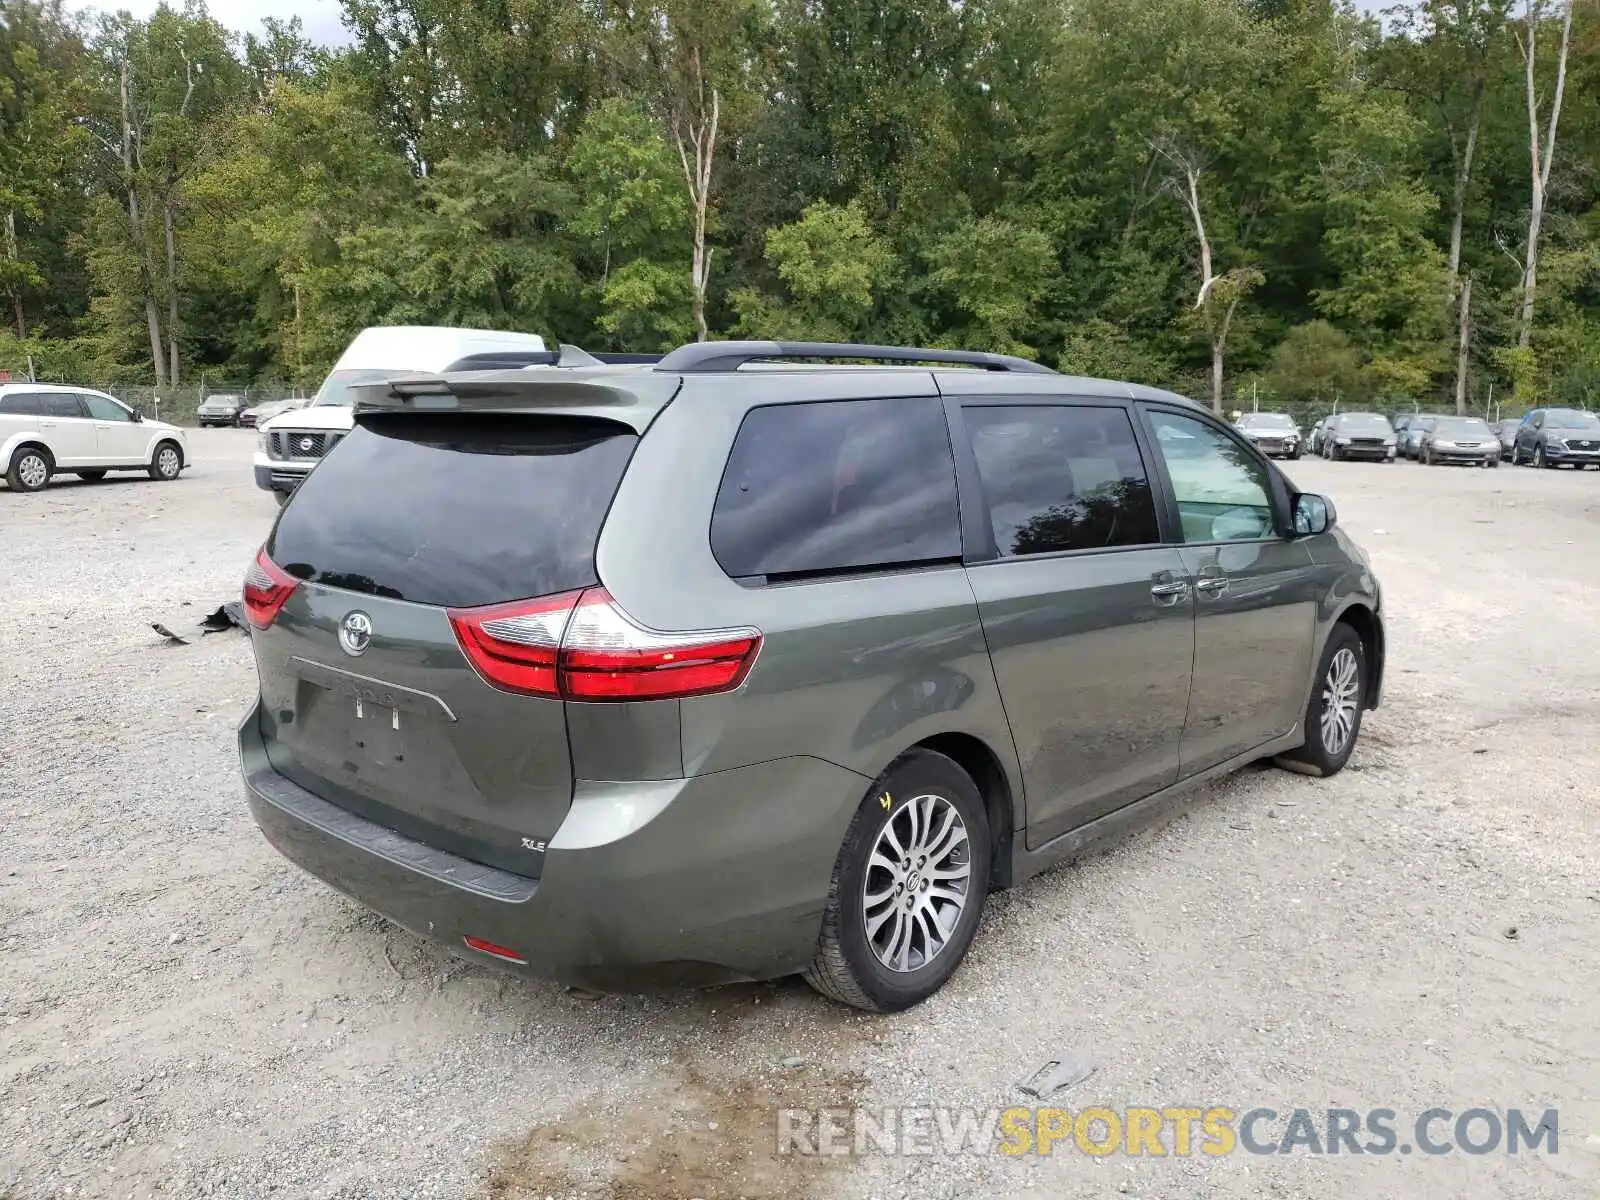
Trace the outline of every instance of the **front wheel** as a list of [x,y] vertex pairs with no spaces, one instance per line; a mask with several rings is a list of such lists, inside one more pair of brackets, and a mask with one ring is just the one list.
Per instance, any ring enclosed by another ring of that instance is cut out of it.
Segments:
[[163,442],[158,445],[149,469],[149,476],[156,481],[170,482],[177,479],[182,469],[183,463],[181,452],[173,442]]
[[1279,757],[1279,765],[1304,773],[1326,777],[1338,773],[1349,761],[1359,734],[1366,693],[1367,669],[1364,643],[1351,625],[1335,624],[1324,649],[1305,714],[1305,742],[1297,749]]
[[972,941],[988,891],[991,844],[985,804],[971,778],[952,759],[932,751],[916,749],[897,760],[868,791],[852,821],[834,867],[818,948],[804,974],[808,984],[834,1000],[869,1011],[890,1012],[907,1009],[934,994],[957,969]]
[[1537,468],[1550,468],[1554,465],[1547,458],[1544,447],[1541,445],[1535,448],[1533,460],[1533,465]]

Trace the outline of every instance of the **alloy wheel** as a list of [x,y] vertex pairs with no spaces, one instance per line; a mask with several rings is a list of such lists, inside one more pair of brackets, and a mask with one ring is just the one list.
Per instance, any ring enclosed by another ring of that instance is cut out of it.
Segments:
[[890,970],[903,973],[924,968],[946,948],[967,904],[972,870],[971,850],[965,823],[954,805],[943,796],[923,793],[902,804],[882,825],[869,859],[863,889],[863,912],[866,938],[877,960]]
[[1329,755],[1336,757],[1343,753],[1353,734],[1359,708],[1360,674],[1358,661],[1354,651],[1346,645],[1334,655],[1324,679],[1320,727],[1324,747]]

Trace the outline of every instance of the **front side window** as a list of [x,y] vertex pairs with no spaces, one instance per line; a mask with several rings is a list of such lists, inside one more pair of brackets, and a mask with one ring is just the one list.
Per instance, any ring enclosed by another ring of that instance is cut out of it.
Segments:
[[1205,421],[1164,410],[1150,410],[1149,416],[1173,486],[1185,544],[1270,538],[1276,534],[1267,469],[1243,446]]
[[713,509],[710,532],[712,550],[721,567],[732,577],[778,579],[956,561],[962,555],[953,460],[942,402],[929,396],[807,403],[754,408],[745,416],[734,442]]
[[1128,412],[1120,407],[1042,406],[964,408],[964,426],[972,445],[998,556],[1007,557],[1155,544],[1161,542],[1156,506]]
[[102,421],[131,422],[132,418],[128,410],[106,397],[84,392],[82,398],[93,418]]

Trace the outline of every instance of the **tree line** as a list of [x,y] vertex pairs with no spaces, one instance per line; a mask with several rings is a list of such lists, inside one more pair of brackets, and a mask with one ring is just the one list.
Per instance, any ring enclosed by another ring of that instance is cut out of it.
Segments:
[[341,0],[348,45],[313,46],[296,19],[236,35],[198,1],[88,20],[54,0],[0,0],[0,368],[89,381],[175,387],[201,372],[313,384],[357,329],[380,323],[457,324],[532,331],[594,349],[652,351],[704,336],[791,337],[951,346],[1017,353],[1072,371],[1172,386],[1226,408],[1241,401],[1479,407],[1490,388],[1510,403],[1600,403],[1600,4],[1593,0],[1412,0],[1377,18],[1337,0]]

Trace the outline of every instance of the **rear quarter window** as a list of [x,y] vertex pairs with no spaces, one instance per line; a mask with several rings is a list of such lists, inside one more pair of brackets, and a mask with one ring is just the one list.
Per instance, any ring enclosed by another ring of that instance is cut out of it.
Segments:
[[962,552],[956,493],[955,469],[942,402],[930,396],[795,404],[754,408],[746,415],[735,438],[713,510],[710,533],[712,551],[724,571],[732,577],[780,580],[959,560]]
[[457,414],[408,414],[365,417],[307,477],[281,514],[267,545],[268,555],[290,575],[335,587],[436,606],[470,607],[553,594],[596,584],[595,548],[607,512],[638,439],[632,428],[610,421],[541,415]]

